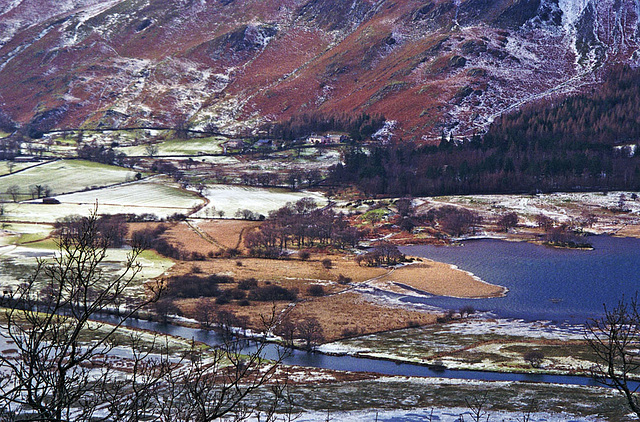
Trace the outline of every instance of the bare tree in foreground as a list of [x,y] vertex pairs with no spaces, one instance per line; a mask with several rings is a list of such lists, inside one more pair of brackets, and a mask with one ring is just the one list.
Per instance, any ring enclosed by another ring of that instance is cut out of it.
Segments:
[[640,310],[637,295],[627,303],[623,298],[614,309],[605,309],[605,314],[602,318],[593,320],[587,324],[587,340],[599,360],[593,369],[593,375],[598,382],[614,388],[623,393],[631,410],[640,418],[640,404],[638,392],[639,384],[631,381],[630,376],[639,376],[640,362]]
[[[55,422],[72,421],[86,422],[107,421],[183,421],[208,422],[224,416],[240,419],[250,414],[259,416],[259,420],[275,420],[278,407],[285,395],[283,376],[276,382],[276,370],[282,359],[282,353],[270,362],[264,359],[265,342],[260,342],[250,351],[240,356],[240,344],[233,340],[211,350],[195,345],[183,356],[172,355],[151,336],[122,330],[122,325],[140,309],[158,299],[159,290],[149,290],[145,298],[136,300],[125,294],[141,269],[136,260],[142,250],[134,245],[122,269],[117,275],[103,271],[109,241],[108,234],[99,231],[95,210],[90,217],[81,219],[78,227],[60,238],[58,252],[51,261],[40,260],[32,277],[5,301],[7,308],[0,320],[0,341],[10,345],[14,352],[0,354],[0,422],[20,420]],[[101,314],[114,310],[115,304],[126,302],[126,309],[120,309],[114,323],[108,324],[92,321]],[[125,370],[116,369],[113,358],[125,343],[128,348]],[[264,384],[272,381],[272,390],[264,390]]]

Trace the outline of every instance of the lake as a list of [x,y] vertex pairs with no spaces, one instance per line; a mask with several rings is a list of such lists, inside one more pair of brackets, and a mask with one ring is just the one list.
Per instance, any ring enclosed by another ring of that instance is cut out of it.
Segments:
[[487,282],[507,287],[509,291],[505,297],[488,299],[458,299],[443,297],[416,298],[411,296],[403,301],[424,303],[446,309],[459,309],[466,305],[472,305],[477,310],[488,311],[502,318],[519,318],[527,320],[548,320],[556,322],[583,323],[589,319],[603,315],[603,304],[612,307],[624,296],[628,298],[640,289],[640,239],[591,236],[587,240],[594,245],[595,250],[560,249],[522,242],[510,242],[492,239],[466,241],[463,246],[435,246],[427,245],[400,247],[403,253],[457,265],[461,269],[471,272]]

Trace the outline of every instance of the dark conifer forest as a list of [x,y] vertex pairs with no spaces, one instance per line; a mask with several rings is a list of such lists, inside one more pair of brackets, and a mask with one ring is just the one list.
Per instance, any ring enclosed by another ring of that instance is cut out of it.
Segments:
[[640,158],[636,149],[640,141],[640,70],[621,67],[610,72],[604,83],[592,92],[553,102],[540,102],[496,120],[485,135],[463,140],[446,138],[437,146],[418,146],[399,142],[393,145],[375,147],[366,152],[359,148],[353,148],[345,155],[345,164],[336,166],[332,176],[335,183],[355,183],[367,194],[392,196],[409,195],[437,195],[483,193],[519,193],[561,191],[640,190]]

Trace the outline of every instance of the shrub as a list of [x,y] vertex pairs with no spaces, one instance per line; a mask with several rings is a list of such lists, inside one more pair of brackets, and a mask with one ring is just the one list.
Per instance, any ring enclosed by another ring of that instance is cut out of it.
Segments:
[[184,221],[188,218],[187,217],[185,214],[179,213],[175,213],[167,217],[167,220],[170,221]]
[[303,250],[298,253],[300,260],[305,260],[305,261],[309,259],[311,255],[311,253],[307,250]]
[[215,297],[221,294],[217,284],[233,282],[233,278],[226,276],[221,276],[213,275],[206,277],[201,277],[193,275],[171,277],[168,281],[166,294],[168,297],[183,298]]
[[241,280],[238,284],[238,288],[242,290],[252,290],[258,287],[258,281],[254,278],[249,278],[247,279]]
[[198,274],[202,273],[202,269],[198,266],[197,265],[193,265],[191,268],[191,273]]
[[315,284],[308,287],[307,291],[310,296],[319,297],[323,296],[325,295],[325,291],[323,286],[318,284]]
[[326,258],[321,261],[322,265],[325,269],[331,269],[332,267],[332,263],[331,259],[327,258]]
[[467,306],[462,307],[459,312],[461,317],[463,318],[466,316],[468,316],[475,313],[475,311],[474,307],[470,305],[465,305]]
[[347,277],[342,274],[339,274],[338,279],[338,283],[342,285],[350,284],[352,282],[352,278],[351,277]]
[[227,304],[231,301],[231,297],[229,293],[225,291],[217,297],[215,303],[219,305],[222,305]]
[[245,299],[246,295],[246,291],[236,288],[228,291],[233,300],[240,300]]
[[346,328],[342,330],[341,336],[345,338],[358,336],[359,334],[357,328]]
[[192,252],[191,257],[192,260],[195,261],[203,261],[206,259],[205,255],[199,252]]
[[238,267],[242,267],[243,265],[242,261],[236,261],[236,266]]
[[232,258],[240,255],[241,253],[239,249],[235,248],[227,248],[223,253],[223,257],[228,258]]
[[246,299],[243,299],[238,302],[239,307],[240,306],[244,306],[243,307],[249,306],[251,305],[250,301]]
[[287,289],[280,286],[274,285],[266,285],[268,286],[261,287],[251,290],[248,296],[248,300],[259,301],[293,301],[297,300],[297,292],[292,289]]
[[544,359],[544,353],[538,350],[533,350],[528,352],[526,352],[523,357],[525,361],[529,363],[533,368],[539,368],[541,364]]

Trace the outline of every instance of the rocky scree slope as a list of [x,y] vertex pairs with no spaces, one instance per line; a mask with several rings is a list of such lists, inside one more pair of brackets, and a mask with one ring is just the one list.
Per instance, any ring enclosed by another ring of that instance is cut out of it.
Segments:
[[299,114],[380,113],[397,122],[394,134],[405,139],[435,141],[443,131],[465,136],[485,129],[496,116],[534,100],[575,92],[598,83],[603,71],[617,63],[640,65],[640,0],[245,0],[9,0],[0,5],[0,111],[18,123],[39,129],[191,124],[195,128],[216,127],[235,134]]

